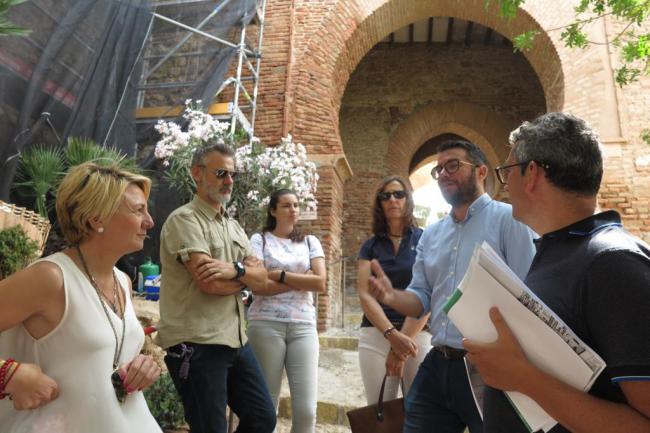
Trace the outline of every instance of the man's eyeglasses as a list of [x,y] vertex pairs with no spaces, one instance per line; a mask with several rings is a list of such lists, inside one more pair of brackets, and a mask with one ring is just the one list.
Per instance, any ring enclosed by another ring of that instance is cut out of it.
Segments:
[[378,197],[380,201],[388,201],[392,197],[399,200],[400,199],[404,199],[406,196],[406,192],[402,190],[397,190],[395,191],[387,191],[378,193]]
[[461,164],[468,165],[474,167],[479,167],[479,165],[457,159],[451,159],[441,165],[437,165],[432,169],[431,174],[434,180],[438,180],[443,170],[444,169],[448,174],[452,174],[456,172],[460,169]]
[[510,172],[513,167],[521,166],[525,166],[532,162],[534,162],[538,165],[546,170],[547,170],[551,167],[548,164],[542,163],[532,160],[522,162],[499,166],[495,167],[495,173],[498,180],[503,185],[507,184],[508,179]]

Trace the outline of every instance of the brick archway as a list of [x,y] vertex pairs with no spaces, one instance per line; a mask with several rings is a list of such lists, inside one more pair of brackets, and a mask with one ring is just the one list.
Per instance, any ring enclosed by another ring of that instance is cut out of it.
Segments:
[[339,137],[338,115],[344,90],[352,72],[368,51],[387,34],[423,17],[434,16],[449,16],[479,23],[495,30],[510,39],[526,30],[534,29],[540,32],[533,50],[524,53],[541,83],[545,97],[547,111],[561,110],[564,103],[564,75],[561,61],[554,44],[534,17],[524,10],[520,10],[518,16],[510,21],[500,18],[493,7],[487,9],[483,0],[468,0],[461,2],[449,2],[425,0],[376,0],[363,2],[337,2],[301,48],[301,54],[296,57],[296,64],[300,67],[293,78],[294,86],[290,91],[291,107],[288,129],[303,141],[317,144],[316,152],[338,153],[343,154]]
[[[368,52],[389,33],[422,18],[434,16],[447,16],[475,22],[491,28],[510,39],[526,30],[535,29],[540,31],[534,50],[524,53],[541,85],[547,110],[558,110],[564,105],[564,75],[561,61],[551,39],[544,33],[541,25],[527,11],[521,11],[516,18],[509,21],[499,18],[494,8],[486,9],[484,0],[468,0],[461,2],[422,0],[326,0],[321,5],[296,10],[296,20],[305,31],[296,39],[286,83],[284,129],[292,133],[297,140],[307,143],[311,157],[323,162],[319,170],[321,177],[318,195],[319,205],[318,218],[313,227],[321,236],[328,260],[328,292],[319,296],[318,315],[318,328],[328,328],[340,314],[339,307],[343,296],[338,283],[341,279],[340,265],[343,254],[355,250],[346,244],[352,240],[344,238],[344,211],[343,207],[344,185],[351,175],[348,164],[339,164],[348,170],[342,170],[330,161],[346,160],[339,127],[339,114],[343,94],[353,71]],[[486,136],[484,131],[470,130],[465,124],[456,122],[458,131],[488,150],[496,142]],[[380,173],[356,173],[371,183]],[[491,161],[497,161],[495,152]],[[354,277],[350,271],[349,279]]]
[[[422,108],[411,116],[397,128],[391,137],[386,160],[388,172],[408,176],[410,163],[417,150],[430,138],[446,133],[451,133],[464,137],[477,145],[484,151],[491,167],[495,167],[507,157],[508,152],[507,141],[510,131],[518,125],[516,120],[474,104],[459,102],[447,105],[432,104]],[[498,191],[499,185],[490,174],[491,190]]]

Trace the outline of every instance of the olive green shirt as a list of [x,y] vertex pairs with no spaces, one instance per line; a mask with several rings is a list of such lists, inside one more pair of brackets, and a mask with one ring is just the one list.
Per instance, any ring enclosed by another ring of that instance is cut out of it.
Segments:
[[240,261],[253,254],[248,239],[240,224],[225,213],[220,213],[196,195],[191,202],[177,209],[170,214],[162,228],[161,235],[160,258],[162,266],[162,273],[160,295],[160,319],[156,343],[165,348],[184,342],[204,344],[219,344],[237,348],[241,347],[246,343],[244,307],[239,293],[224,296],[204,293],[199,288],[184,264],[189,258],[189,253],[203,253],[217,259],[229,262]]

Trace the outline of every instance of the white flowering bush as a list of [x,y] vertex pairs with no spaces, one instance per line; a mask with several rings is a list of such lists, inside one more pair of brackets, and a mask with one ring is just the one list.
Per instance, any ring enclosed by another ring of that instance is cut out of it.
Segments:
[[196,189],[190,172],[192,155],[196,149],[209,143],[219,142],[231,144],[235,150],[236,169],[239,173],[233,189],[232,199],[227,209],[231,216],[236,217],[249,234],[261,229],[266,219],[266,206],[273,191],[282,188],[294,190],[302,207],[308,210],[315,210],[317,203],[315,196],[318,179],[316,165],[308,160],[305,146],[299,143],[294,143],[291,136],[282,139],[278,146],[270,147],[263,146],[257,139],[251,144],[238,144],[228,135],[229,123],[219,122],[211,116],[201,111],[190,101],[186,101],[186,107],[183,116],[187,124],[184,128],[174,122],[159,121],[155,127],[161,136],[155,147],[155,155],[167,169],[165,175],[170,185],[189,201]]

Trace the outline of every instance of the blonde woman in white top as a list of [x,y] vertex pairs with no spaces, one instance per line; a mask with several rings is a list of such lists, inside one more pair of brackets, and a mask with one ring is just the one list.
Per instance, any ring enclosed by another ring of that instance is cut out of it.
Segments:
[[249,323],[247,331],[250,343],[263,371],[272,398],[277,410],[282,374],[286,370],[291,395],[292,417],[292,433],[314,433],[316,413],[318,359],[319,344],[316,328],[316,315],[312,292],[324,292],[326,288],[326,272],[324,254],[319,240],[314,236],[303,236],[296,229],[300,211],[297,197],[291,190],[281,189],[271,195],[267,213],[267,222],[262,234],[254,234],[251,238],[251,245],[256,256],[263,261],[268,271],[267,288],[263,291],[256,291],[248,315]]
[[[114,266],[117,260],[125,254],[141,249],[147,232],[154,224],[147,210],[147,199],[150,188],[150,179],[115,168],[86,163],[72,169],[62,182],[57,195],[57,216],[62,231],[71,247],[44,259],[0,282],[0,354],[18,361],[38,365],[58,386],[59,397],[33,410],[18,410],[9,399],[0,400],[0,424],[3,432],[20,433],[42,432],[55,433],[157,433],[161,431],[148,409],[141,390],[151,385],[159,377],[160,369],[151,357],[139,354],[145,336],[132,307],[130,280]],[[18,389],[17,396],[24,397]]]

